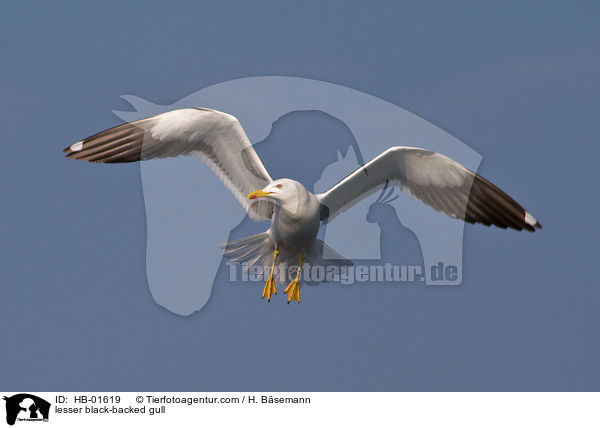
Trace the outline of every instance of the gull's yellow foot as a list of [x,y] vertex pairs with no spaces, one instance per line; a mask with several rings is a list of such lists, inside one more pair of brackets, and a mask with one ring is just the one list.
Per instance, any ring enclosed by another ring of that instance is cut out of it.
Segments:
[[270,302],[271,295],[277,294],[277,291],[273,275],[273,271],[280,251],[276,248],[274,252],[273,262],[270,274],[268,278],[265,286],[263,290],[262,296],[263,300],[266,296],[269,302]]
[[292,300],[296,300],[299,304],[300,300],[299,287],[299,282],[298,275],[286,288],[284,291],[288,296],[288,305]]
[[273,276],[272,272],[269,277],[263,290],[262,296],[263,300],[266,296],[269,302],[272,295],[276,295],[277,293],[276,285]]
[[302,269],[303,261],[305,256],[303,252],[300,257],[300,261],[296,275],[295,279],[288,285],[284,291],[288,296],[288,305],[292,300],[296,300],[298,303],[300,302],[299,285],[300,282],[299,279]]

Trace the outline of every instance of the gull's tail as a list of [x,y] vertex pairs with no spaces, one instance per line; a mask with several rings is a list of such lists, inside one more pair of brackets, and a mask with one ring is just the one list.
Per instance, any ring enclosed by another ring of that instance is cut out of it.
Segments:
[[[224,250],[223,256],[232,264],[238,264],[247,263],[247,267],[252,266],[262,266],[266,276],[270,272],[272,267],[275,247],[269,236],[269,232],[268,231],[220,245]],[[353,263],[342,256],[322,241],[316,239],[311,247],[305,252],[305,266],[321,266],[326,269],[332,266],[338,267],[335,271],[341,274]],[[277,260],[277,268],[272,272],[277,283],[285,283],[291,281],[295,276],[295,272],[287,268],[299,265],[300,251],[287,252],[283,248]],[[310,281],[309,285],[315,285],[319,282]]]
[[272,264],[274,247],[269,237],[268,232],[264,232],[238,240],[229,242],[219,246],[224,249],[224,257],[228,259],[232,264],[240,264],[246,262],[250,265],[262,265],[264,266]]
[[330,266],[336,266],[341,268],[345,268],[353,265],[354,264],[322,241],[318,239],[316,239],[310,251],[307,252],[306,261],[312,265],[318,265],[326,268]]

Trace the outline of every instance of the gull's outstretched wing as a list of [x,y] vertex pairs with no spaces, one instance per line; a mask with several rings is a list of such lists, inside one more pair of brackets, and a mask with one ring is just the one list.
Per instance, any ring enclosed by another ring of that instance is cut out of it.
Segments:
[[152,159],[191,155],[201,158],[223,182],[253,219],[270,219],[273,211],[273,204],[267,200],[249,201],[247,195],[252,191],[264,188],[272,179],[255,151],[240,124],[234,116],[214,110],[199,108],[191,108],[172,111],[118,126],[96,134],[65,148],[66,157],[84,161],[103,163],[121,163]]
[[504,192],[488,181],[464,167],[457,162],[441,154],[417,148],[405,147],[394,147],[387,150],[374,159],[355,171],[324,193],[317,195],[322,205],[321,219],[325,221],[330,220],[362,199],[380,188],[388,182],[399,183],[403,190],[437,210],[445,213],[451,217],[462,219],[468,222],[516,229],[533,231],[541,226],[534,217]]

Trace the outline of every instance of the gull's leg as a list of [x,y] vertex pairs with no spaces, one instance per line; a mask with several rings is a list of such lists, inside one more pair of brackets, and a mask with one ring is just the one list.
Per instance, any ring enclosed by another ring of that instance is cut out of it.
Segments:
[[276,285],[273,276],[274,267],[277,260],[280,251],[276,248],[274,252],[274,258],[271,271],[265,286],[262,294],[262,298],[268,297],[267,298],[270,303],[271,295],[277,294]]
[[300,303],[299,286],[299,278],[301,271],[304,258],[304,253],[302,253],[300,257],[300,262],[298,267],[298,271],[294,280],[288,285],[284,291],[288,296],[288,305],[293,299]]

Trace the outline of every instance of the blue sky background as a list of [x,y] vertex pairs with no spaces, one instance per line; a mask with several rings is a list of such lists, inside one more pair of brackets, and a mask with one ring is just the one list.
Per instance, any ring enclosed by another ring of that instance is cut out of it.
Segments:
[[[600,99],[600,6],[594,2],[535,2],[504,4],[497,2],[427,3],[394,5],[315,1],[291,4],[198,3],[105,2],[101,5],[30,3],[0,5],[0,132],[1,142],[0,331],[4,344],[0,353],[0,390],[598,390],[600,383],[598,329],[600,322],[597,257],[599,201],[596,195]],[[216,286],[207,307],[190,317],[179,317],[154,304],[147,287],[145,268],[146,225],[138,165],[99,167],[65,160],[60,150],[83,137],[119,123],[110,109],[128,109],[118,96],[132,93],[166,105],[206,86],[231,79],[259,75],[301,76],[341,84],[379,97],[406,108],[448,131],[485,156],[479,171],[533,211],[545,228],[539,233],[527,234],[473,226],[465,227],[464,280],[460,287],[380,286],[344,289],[340,286],[319,286],[299,306],[289,307],[279,300],[268,305],[258,299],[260,286]]]

